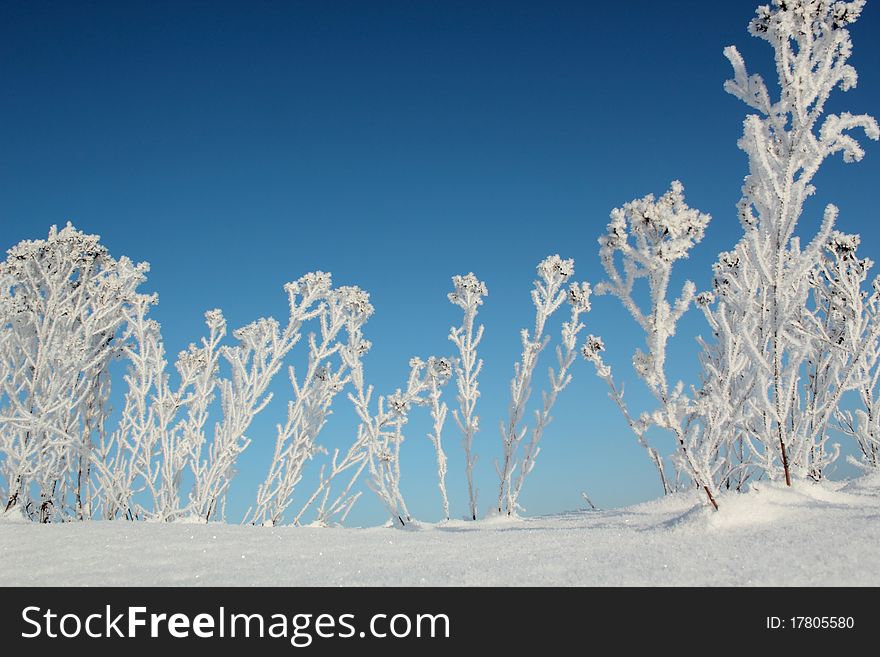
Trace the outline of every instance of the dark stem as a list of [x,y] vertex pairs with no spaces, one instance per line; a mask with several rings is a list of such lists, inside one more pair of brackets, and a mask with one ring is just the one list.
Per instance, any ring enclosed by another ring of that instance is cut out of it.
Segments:
[[704,485],[703,487],[707,495],[710,502],[716,511],[718,511],[718,505],[712,494],[709,489],[708,486]]

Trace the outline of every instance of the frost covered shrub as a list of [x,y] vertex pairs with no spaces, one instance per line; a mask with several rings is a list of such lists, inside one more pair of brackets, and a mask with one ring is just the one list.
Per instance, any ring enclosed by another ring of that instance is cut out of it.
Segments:
[[815,192],[811,182],[824,159],[840,152],[847,163],[860,160],[864,152],[848,131],[861,127],[871,139],[878,139],[878,127],[873,118],[865,115],[831,114],[822,119],[825,102],[836,87],[846,91],[856,85],[856,72],[847,62],[852,48],[847,27],[859,17],[864,2],[776,2],[773,7],[760,7],[750,26],[750,33],[769,42],[774,49],[781,96],[774,103],[761,77],[747,74],[742,58],[733,46],[724,50],[736,74],[724,87],[759,113],[746,118],[741,145],[751,164],[738,210],[745,235],[730,257],[737,263],[723,272],[717,304],[706,306],[706,313],[735,326],[747,358],[738,374],[740,382],[751,391],[738,422],[747,445],[768,475],[781,474],[789,484],[793,475],[818,478],[837,453],[826,447],[828,423],[834,417],[843,393],[857,385],[857,372],[874,335],[859,333],[860,317],[849,323],[845,349],[828,340],[827,331],[835,321],[815,275],[827,267],[824,253],[831,240],[838,209],[828,204],[820,230],[804,249],[794,233],[807,198]]
[[879,136],[877,122],[867,115],[831,114],[822,118],[826,101],[836,87],[845,92],[856,85],[857,73],[847,62],[853,48],[846,27],[857,20],[865,2],[776,1],[772,7],[760,7],[749,27],[751,34],[767,41],[774,49],[780,92],[775,103],[759,75],[748,75],[741,56],[733,46],[724,50],[734,69],[734,78],[726,83],[725,89],[758,112],[746,118],[740,147],[748,156],[750,171],[744,182],[739,211],[744,236],[736,250],[740,266],[754,277],[753,285],[731,285],[719,299],[715,312],[734,317],[750,359],[743,373],[744,384],[752,389],[742,422],[751,448],[759,451],[766,470],[779,470],[789,484],[793,475],[819,475],[831,458],[823,444],[829,420],[833,417],[842,393],[855,386],[855,371],[866,346],[852,343],[843,360],[836,358],[821,398],[806,404],[794,390],[804,385],[806,371],[821,361],[826,345],[807,306],[812,272],[822,266],[823,252],[832,234],[838,209],[828,204],[821,229],[804,249],[794,233],[807,198],[815,192],[811,182],[824,159],[841,152],[846,163],[860,160],[864,152],[848,131],[861,127],[872,140]]
[[126,326],[130,316],[153,305],[156,298],[136,292],[149,268],[146,263],[135,264],[127,258],[113,259],[95,236],[81,233],[69,224],[60,231],[53,226],[46,240],[25,240],[9,250],[7,259],[0,265],[0,441],[0,485],[6,510],[18,507],[30,517],[43,521],[89,516],[91,507],[91,470],[97,443],[105,434],[111,383],[108,370],[111,362],[123,356],[130,342]]
[[[147,316],[158,297],[137,293],[149,266],[111,258],[97,236],[87,235],[69,225],[62,230],[52,228],[46,240],[26,241],[11,249],[0,270],[0,487],[6,509],[19,508],[30,518],[44,522],[91,517],[168,520],[191,516],[204,521],[225,518],[225,499],[238,456],[251,442],[246,434],[253,420],[270,402],[269,386],[291,349],[301,340],[305,323],[317,322],[322,339],[309,335],[309,365],[302,381],[289,369],[295,399],[288,406],[288,422],[279,428],[275,456],[265,483],[260,488],[254,517],[274,524],[286,509],[305,462],[320,448],[315,444],[334,396],[346,385],[368,347],[360,328],[373,312],[366,293],[354,287],[331,288],[331,275],[316,271],[286,286],[290,312],[285,324],[266,317],[231,332],[235,343],[226,345],[227,324],[220,309],[205,313],[207,335],[181,352],[175,362],[176,376],[173,384],[158,324]],[[128,361],[121,419],[115,428],[108,427],[111,361]],[[214,413],[213,433],[206,428]],[[219,415],[211,406],[218,399]]]
[[[646,332],[648,353],[636,352],[632,365],[658,401],[658,409],[633,418],[601,357],[602,341],[591,336],[582,351],[593,361],[635,433],[657,467],[665,492],[673,489],[659,453],[644,440],[648,427],[659,426],[675,436],[675,477],[704,490],[713,506],[720,487],[740,488],[751,476],[817,479],[840,452],[828,439],[833,424],[857,440],[867,464],[876,464],[876,400],[878,337],[876,290],[870,295],[862,289],[871,263],[855,256],[858,238],[834,232],[838,209],[828,204],[820,230],[804,248],[794,233],[808,197],[815,191],[811,182],[824,159],[841,152],[846,163],[860,160],[864,153],[849,131],[860,127],[871,140],[880,136],[875,119],[866,115],[823,115],[826,101],[835,88],[845,91],[856,85],[856,72],[847,62],[852,48],[847,27],[857,19],[865,2],[829,2],[814,0],[775,0],[772,6],[760,6],[748,30],[774,48],[780,95],[775,101],[760,75],[749,75],[736,47],[724,49],[735,73],[724,88],[758,112],[746,118],[739,146],[748,155],[749,167],[738,208],[744,236],[732,250],[721,254],[714,268],[713,289],[696,295],[692,283],[672,305],[664,297],[671,265],[701,238],[705,222],[693,213],[690,221],[676,218],[676,206],[684,213],[678,185],[656,204],[650,196],[614,212],[600,252],[609,280],[596,291],[617,295]],[[702,380],[688,392],[681,383],[670,390],[663,371],[665,344],[690,302],[695,300],[709,322],[711,337],[702,341]],[[644,314],[631,297],[632,283],[643,276],[649,280],[651,311]],[[843,393],[857,388],[865,409],[851,412],[841,408]],[[614,253],[622,255],[624,273],[617,271]]]

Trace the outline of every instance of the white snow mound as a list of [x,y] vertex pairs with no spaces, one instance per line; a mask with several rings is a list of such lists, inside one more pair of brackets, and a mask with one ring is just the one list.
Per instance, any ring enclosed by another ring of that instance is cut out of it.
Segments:
[[768,585],[880,585],[876,564],[880,555],[880,474],[844,483],[797,482],[791,489],[779,483],[757,482],[747,494],[725,493],[719,496],[720,511],[713,511],[695,490],[622,509],[571,513],[535,518],[494,517],[475,522],[413,523],[406,532],[393,528],[252,527],[220,524],[101,522],[36,525],[15,514],[0,515],[0,585],[283,585],[341,586],[359,585],[555,585]]

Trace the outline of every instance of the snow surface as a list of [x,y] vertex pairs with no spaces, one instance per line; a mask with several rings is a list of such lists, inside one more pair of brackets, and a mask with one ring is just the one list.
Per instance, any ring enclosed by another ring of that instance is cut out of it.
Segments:
[[791,490],[777,484],[759,483],[746,495],[723,494],[719,513],[712,512],[697,494],[680,494],[622,509],[526,519],[491,518],[475,522],[457,521],[402,530],[383,527],[370,528],[262,527],[223,525],[132,523],[123,521],[36,525],[11,516],[0,516],[0,585],[307,585],[330,586],[367,585],[736,585],[879,585],[877,562],[880,557],[880,474],[845,483],[799,484]]

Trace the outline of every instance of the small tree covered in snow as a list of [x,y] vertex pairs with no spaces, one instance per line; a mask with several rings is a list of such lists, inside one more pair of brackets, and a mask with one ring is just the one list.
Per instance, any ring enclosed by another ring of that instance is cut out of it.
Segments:
[[127,258],[113,259],[97,236],[84,234],[69,224],[60,231],[53,226],[46,240],[24,241],[8,251],[8,259],[0,265],[0,310],[2,378],[0,393],[0,417],[4,426],[0,434],[6,511],[16,506],[30,517],[44,522],[65,518],[85,519],[91,515],[90,484],[93,449],[106,431],[110,390],[109,365],[125,351],[125,323],[134,306],[147,307],[156,301],[137,292],[149,268],[146,263],[136,264]]
[[484,331],[483,324],[476,328],[474,324],[479,307],[488,293],[486,285],[473,274],[473,272],[463,276],[454,276],[452,280],[454,289],[448,296],[450,302],[460,307],[464,315],[462,324],[450,330],[449,338],[458,350],[459,356],[454,362],[459,408],[453,411],[453,416],[463,436],[462,443],[465,454],[465,468],[468,490],[469,514],[472,520],[476,520],[478,491],[475,485],[473,470],[477,458],[473,451],[474,436],[479,429],[479,417],[475,411],[479,395],[478,378],[484,362],[477,357],[477,349],[482,339]]
[[754,447],[761,449],[766,464],[775,463],[789,485],[793,474],[816,475],[830,460],[823,446],[826,429],[843,392],[856,384],[857,366],[867,345],[852,345],[848,363],[838,366],[834,375],[822,381],[827,390],[811,392],[811,403],[804,404],[797,390],[807,371],[822,362],[826,344],[815,322],[805,315],[813,273],[822,267],[823,253],[831,237],[838,209],[828,204],[820,230],[804,249],[794,234],[808,197],[814,193],[812,180],[825,158],[841,152],[846,163],[862,158],[863,150],[849,132],[861,127],[872,140],[880,135],[876,121],[867,115],[831,114],[822,118],[827,100],[836,86],[845,91],[856,85],[856,72],[847,62],[852,49],[847,27],[857,19],[865,2],[818,2],[814,0],[774,0],[773,7],[761,6],[749,27],[751,33],[773,46],[781,94],[774,103],[760,75],[749,75],[735,46],[724,50],[734,69],[734,77],[724,88],[758,112],[746,118],[740,146],[748,155],[750,170],[744,184],[738,212],[745,236],[734,251],[738,264],[732,276],[752,276],[748,284],[737,280],[719,297],[717,313],[725,314],[727,323],[735,326],[750,360],[741,373],[749,393],[745,416],[738,420]]
[[[845,91],[855,85],[856,73],[846,62],[852,50],[846,26],[857,20],[864,2],[775,1],[772,7],[760,7],[749,28],[752,34],[768,41],[775,51],[781,96],[775,102],[760,76],[747,74],[743,60],[734,46],[724,50],[735,71],[724,87],[759,113],[746,118],[740,146],[748,156],[750,166],[738,212],[745,235],[732,251],[721,253],[714,274],[714,290],[696,295],[690,282],[674,304],[665,299],[671,265],[699,240],[708,217],[685,208],[678,184],[655,205],[651,196],[617,211],[602,242],[602,259],[610,280],[596,291],[617,295],[646,331],[649,353],[637,352],[633,360],[636,371],[659,401],[659,410],[633,419],[601,356],[602,341],[591,337],[583,351],[607,382],[633,430],[659,469],[665,491],[671,488],[659,455],[646,441],[645,434],[651,425],[667,429],[677,437],[676,471],[705,492],[713,506],[719,487],[741,487],[754,472],[772,477],[780,473],[790,485],[793,474],[818,478],[839,453],[828,441],[829,422],[834,418],[872,452],[869,423],[839,409],[843,393],[860,386],[864,404],[870,407],[873,397],[871,375],[878,336],[871,298],[861,290],[871,263],[855,257],[856,239],[833,232],[838,209],[827,205],[820,230],[804,249],[794,233],[808,197],[815,192],[811,182],[823,160],[841,151],[846,162],[859,160],[864,153],[848,131],[861,127],[872,140],[878,137],[877,123],[870,117],[844,114],[822,117],[826,101],[835,86]],[[663,371],[666,341],[674,334],[675,323],[695,298],[712,329],[712,339],[702,340],[702,381],[687,396],[681,383],[670,389]],[[652,312],[643,315],[631,294],[633,281],[648,278]],[[624,273],[617,272],[615,252],[623,257]],[[635,247],[628,246],[630,234],[638,235]]]

